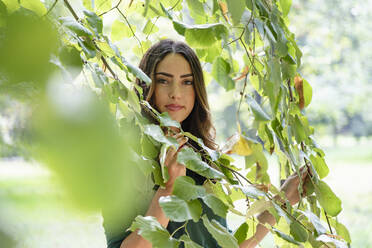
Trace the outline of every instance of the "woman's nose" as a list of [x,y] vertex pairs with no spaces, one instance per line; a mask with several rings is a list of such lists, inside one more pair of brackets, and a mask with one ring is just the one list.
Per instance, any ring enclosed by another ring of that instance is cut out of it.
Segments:
[[180,98],[182,94],[182,92],[180,91],[182,91],[180,86],[179,86],[178,82],[173,82],[169,92],[169,97],[173,99]]

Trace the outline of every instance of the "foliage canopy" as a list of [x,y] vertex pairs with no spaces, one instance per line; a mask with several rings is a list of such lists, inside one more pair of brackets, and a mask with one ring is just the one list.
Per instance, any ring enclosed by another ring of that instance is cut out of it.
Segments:
[[[268,210],[275,216],[278,224],[270,230],[277,238],[275,242],[282,247],[344,247],[351,242],[347,229],[336,219],[341,210],[341,201],[322,179],[329,174],[323,152],[313,139],[314,129],[309,125],[305,112],[312,99],[312,87],[299,73],[302,54],[296,43],[295,35],[289,31],[287,16],[291,7],[291,0],[190,0],[136,1],[87,0],[71,2],[67,0],[53,1],[28,0],[24,1],[0,0],[0,24],[1,30],[0,55],[1,75],[0,88],[16,97],[29,97],[35,109],[32,118],[33,141],[32,154],[56,172],[75,200],[85,209],[98,210],[109,199],[119,199],[124,193],[127,197],[118,201],[131,202],[135,197],[135,180],[147,180],[151,175],[157,185],[164,186],[168,177],[163,158],[168,148],[178,145],[174,139],[164,136],[163,129],[177,124],[165,114],[159,114],[135,94],[135,77],[150,84],[152,80],[134,65],[153,41],[171,34],[185,40],[195,50],[203,64],[206,78],[214,80],[227,91],[234,90],[239,92],[237,118],[237,133],[229,139],[222,152],[209,150],[201,140],[189,133],[183,133],[200,145],[201,151],[186,146],[179,152],[178,161],[208,179],[203,186],[197,186],[189,176],[176,179],[174,195],[160,199],[160,204],[167,216],[174,221],[202,220],[207,229],[222,247],[235,247],[254,233],[256,213]],[[267,157],[277,155],[281,180],[298,171],[305,165],[312,175],[308,188],[312,188],[296,207],[278,202],[272,197],[280,192],[272,183],[267,171],[270,166]],[[157,247],[175,247],[182,241],[189,247],[199,247],[187,235],[176,240],[154,218],[137,216],[129,229],[136,230]],[[218,215],[225,218],[228,211],[246,218],[233,235],[223,227],[202,215],[200,199]],[[246,176],[234,164],[234,159],[226,153],[232,153],[245,157]],[[244,214],[235,209],[233,202],[245,198],[249,206]],[[141,108],[153,113],[159,124],[152,124],[142,115]],[[328,230],[322,222],[328,222]],[[54,82],[48,83],[52,75]],[[250,126],[246,130],[240,126]]]

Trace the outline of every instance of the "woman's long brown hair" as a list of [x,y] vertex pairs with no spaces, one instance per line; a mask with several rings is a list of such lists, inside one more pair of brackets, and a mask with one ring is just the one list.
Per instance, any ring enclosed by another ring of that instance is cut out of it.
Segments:
[[[190,114],[181,124],[183,130],[189,132],[198,137],[201,138],[206,146],[212,149],[217,149],[217,145],[214,141],[215,137],[215,129],[212,123],[203,74],[199,59],[193,50],[188,45],[183,42],[170,40],[171,39],[166,39],[160,41],[147,50],[140,63],[139,68],[145,72],[152,80],[154,82],[154,73],[159,62],[167,55],[171,53],[176,53],[181,55],[189,62],[193,76],[194,81],[195,99],[195,103],[192,111]],[[155,89],[155,82],[147,86],[146,83],[137,78],[136,82],[143,90],[143,98],[146,99],[154,108],[153,99],[153,93]]]

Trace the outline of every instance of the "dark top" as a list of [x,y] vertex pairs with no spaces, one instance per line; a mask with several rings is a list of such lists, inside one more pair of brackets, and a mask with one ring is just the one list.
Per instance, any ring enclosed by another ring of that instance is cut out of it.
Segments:
[[[205,248],[218,248],[220,247],[215,240],[207,230],[204,225],[202,221],[194,222],[193,220],[189,220],[186,226],[188,234],[193,241]],[[124,229],[129,227],[128,224],[124,225],[119,232],[112,231],[112,229],[115,229],[115,224],[112,225],[109,217],[106,217],[104,213],[103,214],[104,221],[103,225],[107,241],[108,248],[119,248],[122,242],[131,232]],[[199,199],[202,205],[203,210],[203,214],[206,214],[209,220],[213,219],[217,221],[222,225],[226,227],[226,220],[223,218],[214,214],[212,210]],[[192,171],[187,169],[186,175],[194,179],[197,185],[202,185],[206,179]],[[167,227],[168,233],[172,233],[178,228],[184,224],[184,222],[176,222],[170,221]],[[185,232],[184,227],[174,234],[174,238],[178,238],[182,236]],[[182,241],[179,247],[184,247]]]

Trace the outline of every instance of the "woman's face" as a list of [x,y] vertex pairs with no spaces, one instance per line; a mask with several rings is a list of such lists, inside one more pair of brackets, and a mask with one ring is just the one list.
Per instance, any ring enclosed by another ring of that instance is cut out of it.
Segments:
[[195,98],[194,84],[192,72],[189,63],[182,55],[175,53],[176,54],[171,53],[164,57],[164,59],[159,62],[156,69],[154,77],[155,81],[154,100],[155,105],[158,111],[163,112],[168,112],[171,118],[176,121],[181,122],[185,120],[191,112],[194,106]]

